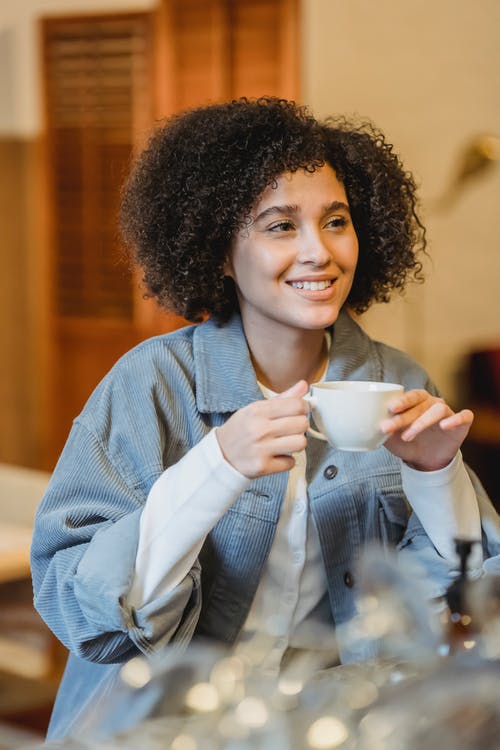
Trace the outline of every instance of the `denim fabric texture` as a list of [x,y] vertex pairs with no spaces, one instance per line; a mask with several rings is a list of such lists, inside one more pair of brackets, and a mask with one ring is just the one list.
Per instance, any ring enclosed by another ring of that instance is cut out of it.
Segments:
[[[236,640],[245,620],[273,539],[288,476],[285,472],[256,479],[212,530],[193,569],[173,592],[135,611],[126,603],[133,576],[141,511],[153,482],[215,427],[222,424],[235,411],[261,397],[238,315],[222,327],[211,320],[145,341],[122,357],[98,386],[74,424],[36,516],[32,550],[32,569],[36,609],[70,652],[50,726],[49,739],[72,734],[86,708],[109,691],[120,664],[138,654],[155,652],[172,643],[184,646],[199,635],[230,644]],[[355,614],[355,586],[345,574],[353,569],[364,545],[375,540],[416,558],[424,568],[430,596],[442,594],[452,575],[449,563],[438,555],[410,507],[402,491],[399,460],[383,447],[368,453],[341,452],[311,437],[306,448],[310,511],[318,531],[327,577],[332,626],[344,623]],[[369,338],[345,311],[333,327],[327,379],[381,380],[437,392],[424,370],[406,354]],[[499,520],[479,482],[473,478],[481,510],[487,520],[484,537],[484,558],[500,554]],[[360,657],[344,653],[344,662]]]

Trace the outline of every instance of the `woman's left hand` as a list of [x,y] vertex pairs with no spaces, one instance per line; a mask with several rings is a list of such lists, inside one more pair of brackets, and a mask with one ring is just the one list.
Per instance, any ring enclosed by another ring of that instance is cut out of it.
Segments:
[[466,437],[474,417],[473,412],[467,409],[455,413],[441,398],[434,397],[425,390],[415,389],[406,392],[394,399],[390,406],[391,416],[383,422],[381,426],[384,432],[389,435],[385,447],[413,468],[423,471],[431,471],[443,468],[451,462]]

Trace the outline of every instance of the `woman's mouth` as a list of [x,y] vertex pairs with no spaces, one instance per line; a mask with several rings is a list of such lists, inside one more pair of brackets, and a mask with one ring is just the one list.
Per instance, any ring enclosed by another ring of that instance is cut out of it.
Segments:
[[302,289],[310,291],[321,291],[331,287],[334,281],[332,278],[328,280],[310,281],[294,281],[288,282],[293,288]]

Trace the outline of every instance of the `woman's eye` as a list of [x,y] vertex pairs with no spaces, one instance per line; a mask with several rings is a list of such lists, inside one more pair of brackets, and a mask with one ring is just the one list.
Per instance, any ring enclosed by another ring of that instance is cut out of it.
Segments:
[[342,228],[346,226],[348,222],[347,218],[342,216],[337,216],[330,218],[326,224],[326,227],[335,228]]
[[294,229],[294,225],[289,221],[281,221],[271,225],[268,229],[272,232],[283,232],[290,231]]

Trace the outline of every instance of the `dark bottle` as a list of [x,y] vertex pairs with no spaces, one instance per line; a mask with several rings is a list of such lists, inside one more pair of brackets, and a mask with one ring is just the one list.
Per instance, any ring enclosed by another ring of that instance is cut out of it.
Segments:
[[446,598],[448,609],[447,638],[448,654],[473,650],[475,646],[479,629],[479,625],[473,611],[470,594],[473,583],[468,579],[467,570],[467,564],[474,544],[479,543],[473,540],[457,538],[455,542],[455,547],[460,563],[459,575],[447,589]]

